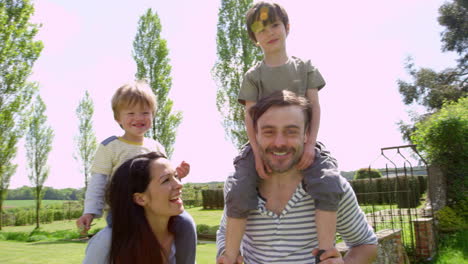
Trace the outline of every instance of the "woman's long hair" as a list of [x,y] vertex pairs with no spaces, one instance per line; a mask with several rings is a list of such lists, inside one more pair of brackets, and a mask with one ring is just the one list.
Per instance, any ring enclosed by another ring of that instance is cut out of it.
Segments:
[[153,263],[163,263],[163,260],[168,258],[162,254],[162,248],[160,244],[153,233],[145,216],[144,209],[133,201],[133,193],[141,193],[145,191],[151,180],[151,174],[150,165],[152,161],[161,158],[166,158],[161,152],[151,152],[149,153],[137,156],[125,162],[117,169],[112,178],[107,194],[107,198],[112,214],[112,238],[111,247],[109,255],[109,262],[113,264],[119,264],[136,263],[140,264]]

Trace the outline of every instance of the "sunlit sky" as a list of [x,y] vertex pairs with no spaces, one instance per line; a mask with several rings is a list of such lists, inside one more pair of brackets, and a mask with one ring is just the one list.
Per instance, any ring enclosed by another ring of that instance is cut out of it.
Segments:
[[[134,79],[136,68],[131,53],[139,17],[150,7],[157,12],[162,23],[162,36],[168,43],[173,82],[169,97],[174,100],[174,109],[183,112],[183,121],[178,129],[173,160],[176,164],[183,160],[191,163],[191,172],[186,182],[222,181],[233,171],[232,160],[237,151],[225,135],[215,103],[216,87],[211,73],[216,57],[216,25],[220,0],[193,1],[189,0],[166,1],[130,0],[71,1],[67,0],[35,0],[34,22],[43,24],[37,37],[44,42],[44,49],[34,66],[30,80],[38,83],[41,95],[47,106],[48,121],[55,133],[52,151],[49,156],[50,174],[44,185],[59,188],[84,186],[84,179],[73,156],[76,151],[74,143],[78,122],[75,111],[79,101],[88,89],[95,104],[94,127],[99,142],[113,135],[123,135],[122,131],[113,119],[110,102],[113,92],[122,84]],[[405,57],[412,55],[417,66],[439,69],[454,65],[455,54],[441,52],[440,32],[444,29],[437,23],[438,10],[444,0],[400,0],[386,1],[364,0],[349,1],[341,0],[316,1],[310,0],[283,0],[278,2],[284,6],[290,17],[290,33],[287,40],[288,55],[311,59],[327,81],[327,85],[319,93],[322,111],[321,125],[318,138],[329,148],[338,161],[341,170],[347,171],[369,166],[380,154],[380,148],[404,144],[396,124],[400,120],[407,120],[409,107],[402,104],[397,85],[397,79],[410,80],[404,69]],[[10,189],[30,184],[27,175],[25,153],[22,140],[15,162],[19,164],[17,172],[11,179]]]

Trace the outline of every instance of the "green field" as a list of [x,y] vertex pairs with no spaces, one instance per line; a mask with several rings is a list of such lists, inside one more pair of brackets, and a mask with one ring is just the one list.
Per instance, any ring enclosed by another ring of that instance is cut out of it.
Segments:
[[[0,263],[17,264],[46,264],[56,264],[69,263],[67,264],[81,263],[84,257],[85,250],[87,243],[79,242],[50,242],[26,243],[20,242],[0,241]],[[216,248],[215,244],[201,244],[197,246],[197,253],[196,262],[202,264],[211,263],[215,263]]]
[[[85,248],[87,244],[83,242],[60,241],[31,243],[0,240],[0,263],[22,264],[25,263],[31,264],[48,263],[52,264],[59,263],[80,263],[84,257]],[[204,210],[200,207],[186,209],[192,216],[197,224],[204,224],[212,226],[220,225],[219,224],[223,210]],[[199,244],[197,247],[197,263],[215,263],[216,245],[212,242],[205,244]],[[41,224],[41,230],[48,232],[53,232],[61,230],[76,231],[75,220],[66,220],[45,224]],[[33,232],[35,225],[29,225],[27,226],[9,226],[1,228],[3,232]],[[34,205],[34,201],[26,201],[18,200],[16,201],[9,201],[11,206],[20,207]],[[96,228],[102,228],[106,226],[106,222],[104,218],[94,219],[91,232]],[[49,204],[52,202],[63,202],[61,201],[48,201],[44,204]]]
[[[35,200],[5,200],[3,205],[4,207],[4,209],[19,207],[30,207],[35,206]],[[67,200],[42,200],[42,205],[59,204],[60,204],[66,201]]]

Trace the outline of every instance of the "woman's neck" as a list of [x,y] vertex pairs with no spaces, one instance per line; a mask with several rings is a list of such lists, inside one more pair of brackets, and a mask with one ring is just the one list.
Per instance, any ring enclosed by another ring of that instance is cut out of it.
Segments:
[[168,223],[169,223],[169,219],[170,217],[155,216],[151,216],[147,215],[147,219],[151,229],[156,238],[161,246],[164,253],[164,255],[169,256],[173,242],[174,237],[172,233],[169,232]]

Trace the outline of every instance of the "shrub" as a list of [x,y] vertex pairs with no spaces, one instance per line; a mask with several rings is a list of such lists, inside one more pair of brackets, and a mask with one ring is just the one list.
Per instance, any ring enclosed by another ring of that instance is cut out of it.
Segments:
[[201,224],[197,225],[197,233],[200,234],[208,234],[210,229],[210,226],[204,224]]
[[468,187],[468,177],[466,177],[466,171],[468,171],[468,97],[459,99],[457,103],[446,103],[441,109],[424,120],[416,124],[416,129],[411,136],[411,141],[417,145],[419,150],[423,153],[430,164],[434,164],[440,166],[447,180],[447,195],[448,205],[452,205],[458,201],[464,199],[468,194],[467,185]]
[[464,221],[461,216],[457,215],[455,211],[451,208],[448,206],[446,206],[441,209],[435,213],[435,216],[438,221],[438,225],[441,230],[445,231],[449,231],[458,230],[462,228],[463,228]]
[[368,168],[362,168],[358,170],[357,170],[354,176],[354,178],[355,180],[360,179],[379,178],[383,177],[379,170]]

